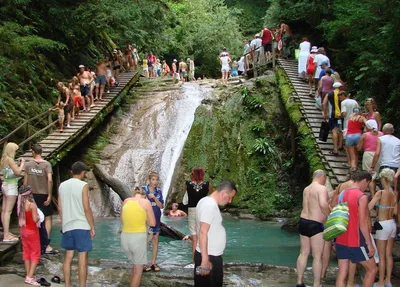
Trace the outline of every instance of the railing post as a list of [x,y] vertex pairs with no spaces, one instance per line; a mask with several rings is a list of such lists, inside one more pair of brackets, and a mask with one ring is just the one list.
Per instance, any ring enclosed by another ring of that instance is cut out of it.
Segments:
[[[26,125],[25,135],[25,139],[28,139],[30,136],[29,125],[29,121]],[[29,140],[28,144],[28,148],[30,151],[31,147],[31,143]]]
[[[50,125],[52,122],[52,115],[50,111],[49,110],[48,117],[48,124]],[[50,126],[49,131],[49,133],[52,133],[53,131],[53,126]]]
[[275,69],[276,63],[276,53],[275,44],[274,42],[276,41],[272,41],[272,65],[273,69]]

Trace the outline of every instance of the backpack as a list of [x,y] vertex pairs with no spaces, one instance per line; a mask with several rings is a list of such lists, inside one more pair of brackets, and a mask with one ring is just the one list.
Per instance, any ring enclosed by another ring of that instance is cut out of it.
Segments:
[[343,201],[345,190],[341,192],[339,199],[339,203],[334,207],[329,215],[324,228],[323,237],[325,241],[330,241],[345,233],[347,230],[348,225],[350,216],[349,211],[348,203]]

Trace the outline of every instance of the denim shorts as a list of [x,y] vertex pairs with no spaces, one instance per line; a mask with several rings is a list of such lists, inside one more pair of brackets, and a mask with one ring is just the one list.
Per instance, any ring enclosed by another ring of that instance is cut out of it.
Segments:
[[348,146],[357,146],[360,140],[361,136],[361,134],[347,134],[346,136],[345,145]]
[[63,232],[61,243],[61,247],[66,250],[76,250],[79,252],[88,252],[92,250],[92,240],[90,234],[90,230],[85,230],[77,229],[75,230],[71,230],[64,233]]

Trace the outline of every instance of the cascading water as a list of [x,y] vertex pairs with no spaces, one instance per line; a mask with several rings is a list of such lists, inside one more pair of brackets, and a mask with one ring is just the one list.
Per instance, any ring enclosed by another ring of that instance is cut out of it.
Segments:
[[115,168],[113,176],[119,179],[130,187],[147,184],[147,178],[150,171],[154,171],[159,172],[164,199],[166,200],[176,164],[180,156],[193,122],[196,109],[211,90],[194,83],[186,83],[178,90],[154,93],[139,100],[137,104],[138,108],[131,122],[126,122],[131,127],[126,131],[130,134],[125,136],[125,140],[122,145],[122,153]]

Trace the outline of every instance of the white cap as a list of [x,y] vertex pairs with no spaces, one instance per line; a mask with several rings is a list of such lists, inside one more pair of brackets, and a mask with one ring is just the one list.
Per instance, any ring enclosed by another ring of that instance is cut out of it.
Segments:
[[176,58],[175,60],[174,58],[173,62],[177,62]]
[[333,88],[339,88],[343,86],[342,83],[338,82],[336,82],[333,84]]
[[313,46],[311,49],[311,52],[314,53],[318,52],[318,50],[317,46]]
[[79,68],[85,68],[85,66],[81,64],[80,66],[79,64]]
[[117,53],[117,49],[115,49],[114,48],[113,53]]

